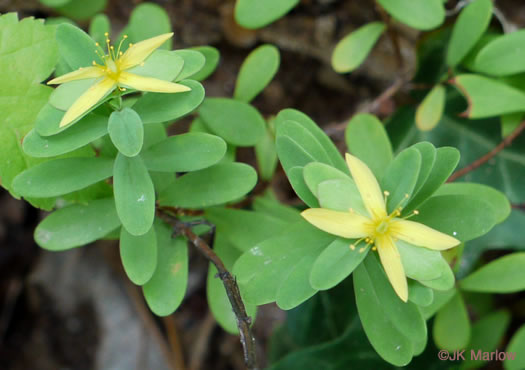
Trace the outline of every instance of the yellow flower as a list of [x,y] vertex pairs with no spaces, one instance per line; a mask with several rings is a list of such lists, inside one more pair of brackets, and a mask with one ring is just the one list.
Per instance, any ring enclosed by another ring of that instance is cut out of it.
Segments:
[[[128,88],[144,91],[167,93],[173,93],[189,91],[192,89],[184,85],[149,77],[141,76],[127,71],[132,68],[143,64],[148,57],[167,40],[172,37],[173,33],[163,34],[131,45],[124,54],[120,49],[126,35],[122,40],[117,51],[110,45],[110,41],[106,32],[107,54],[97,52],[105,64],[100,65],[93,61],[93,66],[82,68],[49,81],[48,84],[60,84],[73,81],[94,78],[98,80],[76,100],[66,112],[60,123],[61,128],[75,121],[94,106],[101,100],[117,88],[123,91]],[[94,44],[100,48],[99,43]]]
[[[399,217],[401,213],[401,207],[397,207],[391,214],[387,214],[385,198],[390,194],[386,191],[382,193],[379,184],[371,171],[366,164],[354,156],[346,154],[346,161],[368,214],[360,214],[351,209],[347,212],[343,212],[320,208],[314,208],[303,211],[302,215],[305,219],[316,227],[326,232],[345,238],[360,239],[349,247],[353,250],[357,249],[355,245],[363,241],[368,245],[374,245],[378,252],[382,264],[389,280],[398,296],[406,302],[408,298],[408,291],[407,282],[400,256],[395,241],[399,239],[416,246],[437,250],[444,250],[456,246],[461,242],[456,239],[422,224]],[[412,215],[419,213],[415,210]],[[358,249],[363,252],[365,248]]]

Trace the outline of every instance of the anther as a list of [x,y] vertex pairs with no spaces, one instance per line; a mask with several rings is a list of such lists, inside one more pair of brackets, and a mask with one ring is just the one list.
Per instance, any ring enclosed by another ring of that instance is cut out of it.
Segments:
[[356,250],[354,249],[356,248],[354,244],[350,244],[349,248],[352,250]]
[[95,66],[96,66],[96,62],[94,61],[92,61],[92,65]]
[[419,213],[419,211],[418,210],[414,210],[413,213],[414,215],[418,215]]
[[108,37],[110,35],[108,34],[110,33],[106,32],[105,31],[104,36]]
[[364,252],[366,248],[365,247],[361,247],[359,250],[359,253],[363,253]]
[[377,251],[377,247],[375,246],[373,246],[372,249],[372,251]]

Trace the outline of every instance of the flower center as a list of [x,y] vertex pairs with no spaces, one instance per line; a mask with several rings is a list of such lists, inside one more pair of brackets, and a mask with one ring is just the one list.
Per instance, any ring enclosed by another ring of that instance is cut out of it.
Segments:
[[[117,50],[115,52],[115,47],[111,45],[111,41],[109,38],[109,34],[105,32],[106,41],[107,53],[102,49],[99,43],[96,43],[98,50],[95,51],[100,58],[104,63],[104,65],[99,65],[93,60],[93,65],[97,67],[102,68],[107,77],[117,82],[118,82],[120,76],[121,70],[120,66],[119,59],[123,54],[121,50],[122,46],[124,42],[128,36],[124,35],[118,46]],[[129,47],[133,46],[130,42]]]
[[376,225],[375,230],[375,234],[382,234],[382,235],[387,233],[389,228],[389,221],[390,221],[387,217],[387,219],[380,220]]

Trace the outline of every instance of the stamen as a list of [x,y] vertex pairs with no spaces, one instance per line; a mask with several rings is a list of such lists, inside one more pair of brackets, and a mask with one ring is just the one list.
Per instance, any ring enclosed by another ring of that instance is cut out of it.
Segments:
[[123,36],[120,42],[118,47],[117,54],[118,56],[122,56],[124,54],[121,52],[121,48],[123,43],[128,37],[127,35],[123,35]]
[[385,190],[383,193],[384,195],[384,202],[386,205],[388,197],[390,194],[390,192]]
[[419,215],[419,211],[418,210],[414,210],[411,214],[405,217],[402,218],[404,219],[408,219],[416,215]]
[[352,250],[356,250],[354,249],[356,248],[354,244],[350,244],[349,248]]
[[366,247],[363,247],[359,249],[359,253],[363,253],[365,251]]
[[375,246],[373,246],[372,249],[372,251],[377,251],[377,247]]

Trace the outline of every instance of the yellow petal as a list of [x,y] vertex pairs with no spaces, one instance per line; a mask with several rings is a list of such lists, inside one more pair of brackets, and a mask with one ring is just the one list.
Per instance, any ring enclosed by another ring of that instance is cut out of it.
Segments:
[[162,44],[173,36],[173,33],[166,33],[137,43],[128,48],[126,52],[117,60],[120,70],[125,70],[133,67],[143,62],[151,53],[162,45]]
[[435,250],[445,250],[456,246],[461,243],[459,240],[420,223],[408,220],[394,219],[391,224],[390,229],[390,236],[400,239],[416,246],[424,247]]
[[125,85],[134,89],[142,91],[158,92],[163,93],[173,93],[191,91],[191,88],[184,85],[149,77],[140,76],[138,75],[126,72],[121,72],[118,81],[119,85]]
[[66,112],[60,123],[60,127],[64,127],[74,121],[81,116],[100,101],[105,96],[114,89],[116,85],[116,82],[106,77],[89,88],[85,93],[80,96]]
[[388,236],[382,236],[377,238],[375,242],[381,262],[389,280],[394,290],[401,300],[407,303],[408,297],[408,288],[405,274],[400,255],[392,239]]
[[98,67],[87,67],[85,68],[81,68],[75,71],[66,74],[56,78],[48,82],[47,84],[61,84],[67,82],[78,80],[93,78],[98,78],[104,75],[102,68]]
[[346,161],[356,185],[362,198],[364,204],[371,216],[377,218],[386,216],[386,208],[382,192],[378,183],[374,175],[367,165],[356,157],[346,153]]
[[328,233],[347,238],[361,238],[367,236],[370,232],[371,224],[369,219],[356,213],[343,212],[320,208],[313,208],[303,211],[301,214],[307,221],[316,227]]

